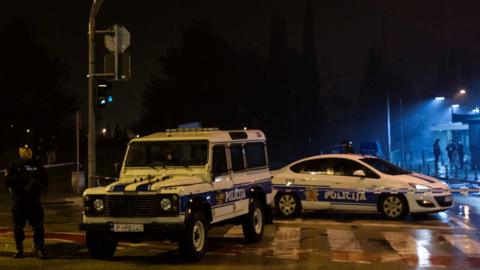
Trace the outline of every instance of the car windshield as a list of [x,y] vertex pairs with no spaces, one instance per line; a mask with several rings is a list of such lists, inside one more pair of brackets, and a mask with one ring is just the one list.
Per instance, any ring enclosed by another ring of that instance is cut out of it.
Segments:
[[371,166],[377,170],[385,174],[392,175],[396,175],[408,174],[412,173],[399,167],[384,160],[377,158],[362,158],[360,160]]
[[182,166],[186,167],[191,166],[202,166],[206,164],[208,155],[208,141],[155,141],[153,142],[135,142],[130,144],[125,166],[126,167],[135,167],[178,166]]

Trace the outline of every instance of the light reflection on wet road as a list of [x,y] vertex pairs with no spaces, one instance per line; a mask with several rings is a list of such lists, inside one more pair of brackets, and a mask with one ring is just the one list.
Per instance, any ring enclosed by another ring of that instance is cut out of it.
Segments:
[[[52,207],[47,211],[47,231],[47,247],[53,259],[42,264],[51,269],[64,269],[65,262],[72,263],[68,269],[83,269],[87,266],[93,268],[102,266],[106,269],[128,269],[139,266],[146,269],[178,269],[177,264],[182,269],[258,269],[373,269],[452,268],[480,269],[480,235],[478,231],[480,224],[480,196],[472,195],[467,196],[455,195],[456,204],[450,211],[435,214],[409,217],[403,221],[390,221],[382,219],[379,215],[323,212],[304,213],[301,218],[276,220],[274,224],[266,227],[264,239],[260,243],[248,244],[243,241],[241,226],[229,226],[217,227],[210,231],[210,247],[204,260],[194,264],[185,264],[179,257],[176,245],[167,242],[121,243],[114,259],[108,262],[100,262],[89,259],[85,248],[83,235],[71,227],[61,226],[62,215],[67,215],[69,210]],[[10,229],[0,229],[0,256],[0,267],[9,265],[7,269],[27,269],[32,265],[38,265],[38,260],[28,259],[14,266],[9,256],[12,248]]]

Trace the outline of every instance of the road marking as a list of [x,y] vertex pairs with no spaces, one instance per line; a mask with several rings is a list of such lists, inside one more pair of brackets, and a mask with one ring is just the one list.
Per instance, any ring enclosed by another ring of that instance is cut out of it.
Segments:
[[301,242],[301,228],[295,227],[290,227],[278,226],[275,231],[273,240],[271,244],[273,256],[277,258],[288,259],[293,259],[298,260],[301,249],[300,240]]
[[451,222],[456,224],[462,228],[462,229],[469,230],[474,230],[474,228],[473,228],[466,223],[464,222],[459,218],[455,216],[451,215],[448,216],[448,217]]
[[237,226],[232,226],[223,236],[223,237],[228,238],[242,238],[244,237],[243,232],[242,226],[236,225]]
[[471,236],[465,235],[453,235],[443,234],[442,237],[444,237],[451,245],[460,250],[465,254],[472,256],[473,255],[476,257],[480,255],[480,243],[469,237]]
[[336,251],[350,251],[359,252],[363,251],[361,247],[360,242],[356,240],[356,238],[353,232],[349,230],[345,230],[327,229],[328,239],[331,250]]
[[428,252],[425,248],[417,243],[416,239],[411,236],[410,233],[404,232],[383,232],[381,233],[384,237],[389,243],[392,248],[400,254],[417,254],[420,247],[426,250],[420,250],[428,253]]
[[432,265],[431,258],[430,260],[431,255],[429,251],[421,244],[425,241],[420,241],[414,238],[407,232],[382,232],[382,234],[389,243],[391,247],[401,255],[404,255],[408,257],[415,254],[418,260],[417,265],[421,267],[431,267]]
[[[293,220],[274,220],[274,224],[285,224],[305,226],[311,226],[315,227],[322,226],[349,226],[370,227],[393,228],[399,228],[428,229],[439,229],[450,230],[455,228],[449,224],[445,223],[441,223],[437,225],[425,224],[413,223],[415,224],[405,222],[397,221],[392,221],[366,222],[362,220],[357,220],[354,222],[341,222],[326,220],[311,220],[307,221],[299,219]],[[457,221],[453,224],[460,226],[462,229],[469,230],[475,230],[475,229],[465,224]]]

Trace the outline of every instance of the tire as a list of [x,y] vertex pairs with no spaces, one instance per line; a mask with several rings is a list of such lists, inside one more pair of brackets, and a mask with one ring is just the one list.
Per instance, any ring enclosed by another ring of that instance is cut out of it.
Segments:
[[385,196],[381,199],[379,207],[381,212],[386,218],[394,220],[399,220],[404,218],[408,213],[409,212],[408,208],[408,204],[405,198],[400,195],[390,194]]
[[296,195],[292,193],[281,193],[276,196],[275,205],[276,205],[276,209],[281,216],[286,217],[296,217],[300,214],[301,210],[301,205],[300,201]]
[[208,226],[207,221],[204,214],[201,210],[196,210],[190,220],[186,221],[186,227],[184,235],[181,237],[179,245],[182,256],[189,261],[197,261],[201,260],[204,256],[208,240]]
[[264,206],[261,201],[255,199],[251,205],[248,213],[245,217],[242,223],[242,227],[245,240],[251,243],[258,242],[263,238],[264,228],[266,220]]
[[95,259],[104,260],[110,259],[114,254],[116,250],[118,242],[116,240],[107,237],[98,232],[86,231],[86,243],[89,254]]

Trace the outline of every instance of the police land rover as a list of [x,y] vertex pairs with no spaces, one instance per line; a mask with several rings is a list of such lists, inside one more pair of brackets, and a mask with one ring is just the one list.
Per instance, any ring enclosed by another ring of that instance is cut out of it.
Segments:
[[182,255],[191,260],[198,260],[203,257],[208,240],[208,229],[213,225],[228,223],[242,224],[244,237],[249,242],[256,242],[261,240],[266,222],[272,219],[267,206],[273,199],[266,147],[266,139],[263,133],[257,130],[223,131],[215,129],[176,129],[158,133],[131,140],[125,156],[119,180],[105,187],[88,188],[83,194],[84,202],[83,220],[79,227],[86,232],[86,242],[88,250],[92,257],[100,259],[107,259],[114,255],[118,241],[124,240],[137,242],[149,239],[169,240],[178,243]]

